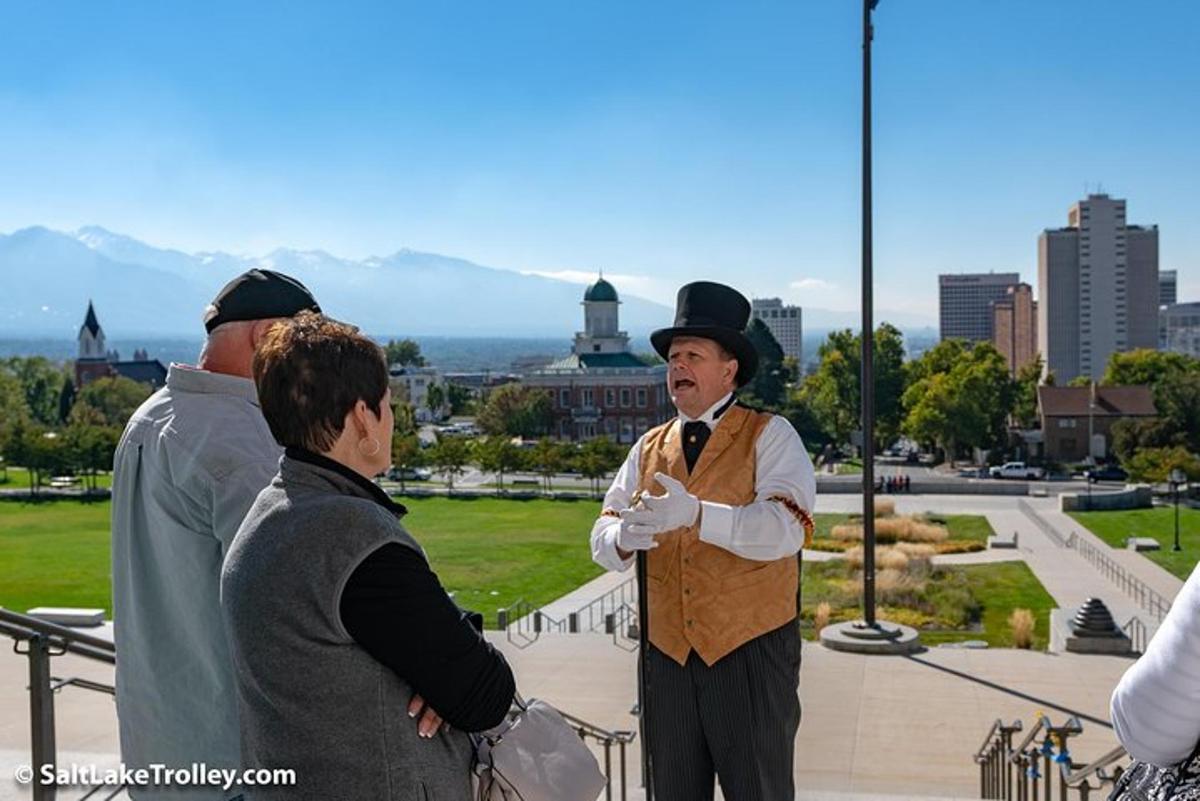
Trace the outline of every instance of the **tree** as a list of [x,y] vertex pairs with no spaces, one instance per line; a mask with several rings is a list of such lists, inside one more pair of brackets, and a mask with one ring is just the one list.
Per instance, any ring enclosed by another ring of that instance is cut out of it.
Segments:
[[1189,481],[1200,480],[1200,460],[1186,448],[1179,446],[1165,448],[1148,448],[1138,451],[1125,463],[1125,467],[1134,481],[1161,483],[1167,481],[1172,470],[1178,468],[1185,472]]
[[406,471],[413,470],[424,465],[427,461],[425,452],[421,446],[419,439],[415,433],[408,432],[403,434],[393,436],[392,443],[392,464],[398,471],[400,484],[402,493],[406,491],[405,476]]
[[85,479],[86,489],[90,492],[97,491],[97,473],[112,469],[115,453],[123,430],[117,427],[76,423],[69,426],[64,433],[65,444],[67,456]]
[[61,367],[57,366],[44,357],[11,357],[3,361],[1,372],[5,372],[17,379],[24,394],[29,415],[35,421],[44,426],[51,426],[59,424],[59,399],[65,373]]
[[1111,355],[1101,382],[1104,386],[1158,385],[1170,375],[1188,372],[1200,372],[1200,361],[1184,354],[1146,349],[1137,349],[1132,351],[1122,352],[1115,352]]
[[21,422],[29,423],[31,418],[26,399],[21,383],[15,376],[5,370],[0,370],[0,452],[4,451],[7,440],[14,426]]
[[121,376],[98,378],[82,388],[79,392],[69,418],[72,423],[78,422],[111,426],[124,427],[134,412],[150,395],[152,391],[149,386]]
[[471,447],[469,441],[461,437],[448,436],[439,438],[437,442],[430,450],[429,456],[431,464],[440,472],[447,476],[449,493],[453,492],[455,478],[465,472],[465,468],[471,459]]
[[618,469],[623,461],[624,453],[619,445],[606,437],[598,437],[582,444],[576,457],[576,465],[581,475],[590,480],[593,495],[600,496],[600,481],[609,473]]
[[1004,358],[990,342],[979,342],[972,346],[957,340],[945,340],[909,365],[908,372],[912,382],[902,397],[905,411],[904,432],[920,442],[940,448],[952,464],[963,447],[990,448],[1005,442],[1007,419],[1012,409],[1015,387]]
[[1038,422],[1037,407],[1038,401],[1037,390],[1040,383],[1044,364],[1042,356],[1039,352],[1033,361],[1029,362],[1018,370],[1015,381],[1013,417],[1019,426],[1026,429],[1036,428]]
[[552,403],[550,396],[545,390],[513,383],[504,385],[491,392],[476,420],[484,432],[493,435],[504,435],[529,439],[544,435],[549,431],[553,420]]
[[786,385],[789,376],[784,365],[784,352],[771,331],[762,320],[754,318],[744,332],[758,354],[758,368],[753,378],[742,390],[768,409],[777,409],[782,406],[786,399]]
[[51,476],[60,471],[67,465],[67,451],[64,440],[59,433],[36,424],[27,426],[19,425],[19,432],[13,432],[18,441],[13,448],[14,459],[27,468],[30,476],[30,493],[36,496],[46,476]]
[[547,493],[552,491],[552,478],[563,471],[566,460],[566,455],[564,447],[549,438],[541,438],[529,453],[529,464],[542,479]]
[[447,383],[447,399],[451,408],[450,413],[455,416],[468,415],[472,414],[475,405],[470,389],[463,385],[452,383]]
[[437,384],[431,384],[427,390],[426,401],[426,405],[430,412],[433,420],[440,420],[442,417],[442,410],[445,404],[446,393],[442,386]]
[[1193,452],[1200,452],[1200,369],[1188,371],[1180,371],[1166,376],[1155,387],[1156,406],[1160,416],[1177,434],[1180,442]]
[[495,473],[497,477],[497,494],[503,494],[504,474],[514,472],[523,464],[523,452],[509,438],[501,435],[493,435],[477,441],[475,451],[481,471]]
[[419,343],[412,339],[397,340],[389,339],[384,348],[385,355],[389,366],[394,365],[422,367],[426,365],[426,359],[421,355]]
[[[798,400],[806,404],[825,432],[840,445],[848,442],[852,433],[861,429],[861,338],[848,329],[832,332],[819,349],[818,369],[804,380]],[[910,379],[905,370],[903,337],[898,328],[883,322],[874,334],[874,372],[876,405],[875,426],[877,442],[891,443],[898,436],[902,419],[901,398]]]
[[1117,421],[1111,428],[1112,452],[1127,469],[1130,461],[1140,450],[1175,447],[1182,444],[1182,437],[1169,421],[1159,418],[1130,418]]
[[392,403],[394,421],[393,430],[397,436],[405,436],[411,434],[415,434],[417,430],[415,411],[412,405],[407,403]]

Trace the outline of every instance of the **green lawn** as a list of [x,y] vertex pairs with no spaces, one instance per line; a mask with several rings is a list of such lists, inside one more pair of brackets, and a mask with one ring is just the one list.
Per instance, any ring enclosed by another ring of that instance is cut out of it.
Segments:
[[[411,510],[404,523],[428,551],[433,567],[461,605],[484,613],[489,626],[496,625],[496,610],[522,599],[539,606],[572,590],[603,572],[591,560],[587,537],[599,508],[597,503],[542,500],[519,501],[488,498],[468,499],[436,497],[401,499]],[[93,607],[111,610],[109,556],[109,501],[89,503],[75,500],[56,500],[35,503],[0,501],[0,605],[19,611],[41,605]]]
[[1174,507],[1169,507],[1116,511],[1074,512],[1071,516],[1114,548],[1125,548],[1127,537],[1154,537],[1160,544],[1160,550],[1141,553],[1185,581],[1200,559],[1200,511],[1181,506],[1179,510],[1180,552],[1173,552],[1175,524]]
[[[1008,618],[1014,608],[1026,608],[1032,611],[1036,619],[1033,648],[1044,649],[1048,642],[1050,612],[1057,605],[1024,562],[1000,563],[936,568],[922,591],[904,605],[879,604],[880,618],[913,626],[921,630],[921,641],[927,645],[968,640],[985,640],[993,647],[1012,647],[1012,638]],[[806,564],[804,568],[802,616],[810,625],[817,605],[824,601],[833,607],[832,622],[861,618],[861,576],[839,560]],[[812,626],[805,629],[806,636],[814,637]]]

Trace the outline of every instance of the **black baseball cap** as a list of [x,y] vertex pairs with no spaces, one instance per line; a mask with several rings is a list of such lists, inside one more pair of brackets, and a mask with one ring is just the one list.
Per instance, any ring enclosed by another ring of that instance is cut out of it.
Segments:
[[252,269],[233,279],[218,294],[206,310],[203,317],[206,331],[210,333],[218,326],[228,322],[292,317],[306,309],[320,314],[321,310],[310,291],[298,280],[278,272],[262,269]]

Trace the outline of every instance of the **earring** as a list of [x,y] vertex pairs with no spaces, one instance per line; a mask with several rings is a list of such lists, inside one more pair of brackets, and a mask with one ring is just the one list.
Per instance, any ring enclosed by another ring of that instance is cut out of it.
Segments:
[[[374,456],[379,453],[381,446],[380,440],[373,438],[365,438],[359,440],[357,446],[362,456],[369,458]],[[364,448],[364,443],[369,442],[374,446],[369,452]]]

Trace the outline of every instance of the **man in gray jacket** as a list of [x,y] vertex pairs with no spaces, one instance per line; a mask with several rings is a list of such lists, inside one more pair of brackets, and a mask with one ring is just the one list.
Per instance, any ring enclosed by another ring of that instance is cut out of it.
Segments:
[[[241,761],[235,685],[219,600],[222,561],[247,510],[278,469],[281,452],[262,416],[250,370],[256,345],[273,323],[304,310],[321,311],[311,293],[293,278],[266,270],[251,270],[227,284],[203,315],[208,337],[197,367],[171,364],[166,384],[132,415],[116,453],[113,478],[112,533],[113,613],[117,649],[116,698],[123,761],[130,769],[160,764],[178,769],[202,762],[211,768],[237,768]],[[132,798],[228,798],[233,793],[217,787],[191,788],[129,788]]]

